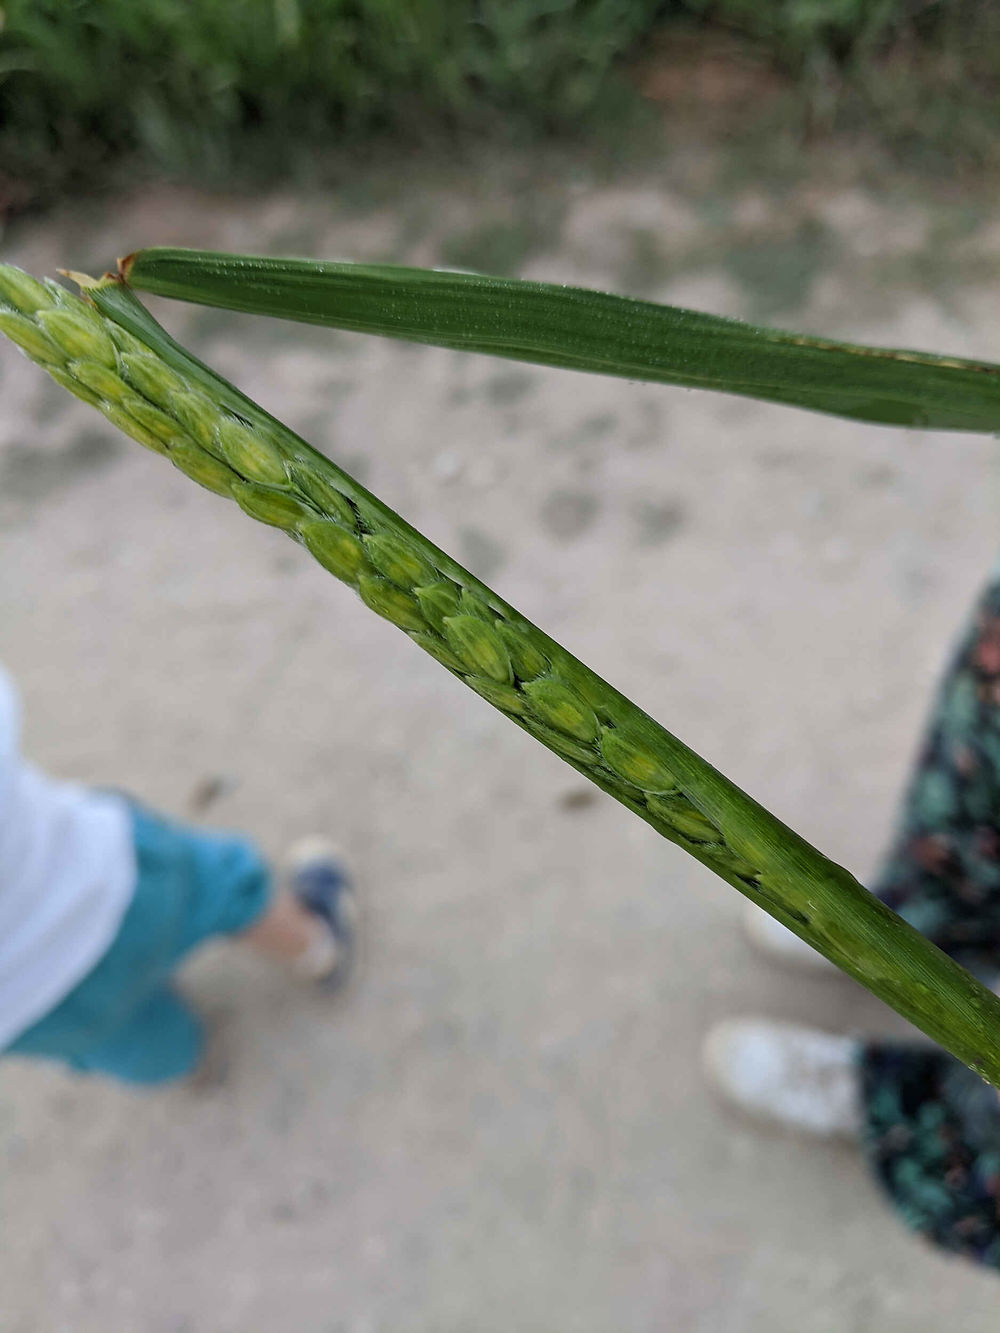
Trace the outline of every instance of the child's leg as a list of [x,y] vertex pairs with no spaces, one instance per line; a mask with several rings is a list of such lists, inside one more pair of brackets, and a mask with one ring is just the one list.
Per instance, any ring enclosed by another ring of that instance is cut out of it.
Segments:
[[[202,1021],[168,982],[158,986],[130,1011],[125,1021],[98,1041],[63,1061],[79,1072],[99,1074],[133,1085],[152,1086],[188,1078],[199,1072],[205,1052],[206,1034]],[[239,938],[269,957],[292,963],[308,972],[309,968],[332,967],[337,961],[337,946],[328,930],[287,891],[279,889],[264,912]],[[31,1053],[29,1043],[21,1046],[21,1054]]]
[[141,873],[154,873],[161,855],[175,862],[180,848],[186,862],[190,888],[178,958],[208,938],[226,935],[268,957],[292,964],[301,975],[321,979],[341,972],[348,951],[350,930],[344,910],[350,895],[335,853],[323,839],[307,840],[291,874],[296,892],[275,884],[273,872],[251,840],[231,834],[194,830],[139,810],[136,819]]
[[71,1067],[81,1072],[104,1075],[132,1085],[153,1086],[188,1078],[197,1071],[204,1053],[205,1037],[202,1022],[169,985],[165,985],[152,992],[131,1013],[124,1023],[88,1049],[67,1061]]
[[131,986],[122,987],[123,978],[119,963],[124,951],[113,948],[104,960],[59,1006],[19,1036],[9,1049],[13,1055],[56,1062],[79,1072],[102,1074],[129,1084],[154,1085],[188,1077],[197,1069],[203,1055],[204,1033],[202,1022],[176,994],[162,969],[154,968],[140,986],[133,977]]
[[169,964],[174,966],[185,954],[210,937],[242,934],[266,914],[276,894],[272,869],[250,838],[225,832],[198,829],[168,818],[134,803],[132,813],[137,869],[136,902],[154,899],[175,903],[174,919],[169,938],[163,941]]
[[134,805],[132,809],[137,879],[132,900],[110,949],[95,967],[59,1005],[21,1035],[8,1048],[12,1054],[56,1060],[77,1070],[99,1072],[130,1083],[160,1083],[192,1074],[200,1061],[203,1043],[202,1025],[173,990],[170,977],[189,952],[211,937],[228,936],[245,942],[268,956],[289,961],[306,976],[342,979],[350,956],[346,883],[338,863],[315,853],[295,878],[303,899],[275,886],[272,870],[255,846],[244,837],[194,829]]
[[273,959],[290,963],[303,975],[324,976],[336,967],[341,954],[337,939],[322,920],[286,888],[277,891],[264,914],[237,938],[258,952]]
[[210,937],[227,936],[246,943],[265,956],[295,964],[305,974],[320,976],[334,969],[339,946],[326,921],[289,890],[275,885],[272,870],[250,839],[231,834],[194,829],[137,807],[134,817],[140,883],[144,888],[166,877],[174,883],[181,874],[185,885],[185,904],[173,954],[174,963]]

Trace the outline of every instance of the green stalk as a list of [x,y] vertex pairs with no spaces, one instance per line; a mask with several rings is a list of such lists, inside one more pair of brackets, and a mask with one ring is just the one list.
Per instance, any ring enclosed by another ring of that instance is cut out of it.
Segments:
[[226,309],[387,336],[570,369],[732,393],[876,423],[949,430],[1000,431],[1000,365],[827,340],[592,290],[480,275],[401,267],[234,255],[182,249],[150,248],[136,252],[120,263],[121,277],[136,290]]
[[1000,1087],[1000,1000],[868,892],[844,869],[831,862],[317,451],[175,343],[125,287],[112,280],[88,284],[89,305],[56,286],[0,266],[0,326],[63,385],[93,404],[134,437],[210,489],[235,499],[251,516],[281,528],[444,667],[574,768],[785,925],[994,1085]]

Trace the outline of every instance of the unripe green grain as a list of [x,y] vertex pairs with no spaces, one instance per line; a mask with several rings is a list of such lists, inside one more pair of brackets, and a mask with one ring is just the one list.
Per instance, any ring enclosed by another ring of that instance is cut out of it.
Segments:
[[29,357],[47,368],[51,365],[63,365],[68,359],[62,349],[32,320],[21,314],[0,309],[0,331],[18,345]]
[[608,687],[582,664],[566,655],[561,655],[555,664],[555,668],[563,681],[586,701],[602,721],[612,721],[613,704],[609,697]]
[[172,395],[188,392],[188,384],[158,357],[149,353],[123,352],[120,356],[120,364],[125,377],[136,390],[157,406],[168,413],[173,411]]
[[233,417],[224,417],[218,424],[216,434],[223,457],[230,467],[246,479],[265,485],[287,487],[288,479],[282,455],[260,432],[252,429]]
[[113,369],[117,369],[117,354],[113,343],[99,318],[86,313],[81,302],[77,308],[56,308],[39,311],[36,317],[39,325],[64,352],[68,358],[97,361]]
[[700,845],[698,850],[707,863],[750,883],[758,882],[761,877],[761,873],[753,864],[734,853],[726,846],[717,849],[706,845]]
[[314,519],[300,525],[299,532],[304,544],[317,561],[330,572],[343,581],[355,587],[362,574],[371,572],[371,567],[361,543],[357,538],[333,521],[324,519]]
[[141,355],[147,355],[149,351],[145,344],[120,325],[107,321],[105,327],[116,347],[120,352]]
[[102,397],[71,374],[55,366],[50,365],[45,368],[53,379],[72,394],[83,401],[103,411]]
[[358,585],[361,598],[369,608],[398,627],[409,632],[426,632],[429,628],[422,616],[416,599],[380,576],[372,574],[362,574]]
[[454,654],[435,634],[425,633],[411,633],[409,637],[426,652],[447,669],[458,674],[465,673],[465,667]]
[[706,843],[719,843],[724,841],[723,836],[717,826],[697,809],[685,798],[681,796],[668,800],[647,795],[646,804],[651,813],[683,836],[692,841]]
[[497,618],[493,623],[508,652],[515,675],[521,681],[532,680],[546,673],[551,665],[549,659],[530,642],[526,634],[507,621]]
[[220,411],[208,397],[192,389],[174,391],[170,399],[170,411],[199,446],[218,457],[222,452],[215,432],[222,418]]
[[118,399],[118,405],[131,417],[137,421],[150,433],[169,446],[184,437],[184,433],[173,418],[168,416],[139,395],[126,391]]
[[168,448],[165,442],[149,431],[118,404],[103,400],[97,405],[107,419],[143,446],[159,454],[168,454]]
[[287,531],[295,532],[299,524],[317,518],[316,512],[286,493],[247,482],[237,481],[232,488],[233,497],[247,514],[263,522]]
[[458,614],[460,602],[459,589],[451,581],[442,579],[425,585],[414,590],[423,614],[431,626],[439,633],[444,633],[444,619]]
[[459,614],[476,617],[492,627],[495,620],[495,614],[483,599],[467,589],[462,589],[460,593],[460,603]]
[[103,363],[90,360],[75,360],[68,365],[67,372],[83,384],[99,397],[120,404],[128,392],[127,386],[116,371],[110,369]]
[[471,672],[507,684],[513,684],[513,674],[506,648],[494,628],[477,617],[466,614],[460,614],[453,617],[445,617],[443,631],[448,644]]
[[465,675],[465,683],[496,707],[506,712],[521,715],[527,711],[527,702],[522,694],[514,686],[481,676]]
[[598,720],[593,711],[580,696],[559,681],[549,677],[543,677],[525,683],[523,689],[531,710],[542,722],[555,729],[584,742],[595,741],[600,731]]
[[640,807],[644,807],[646,794],[637,787],[605,769],[598,769],[600,782],[607,791],[621,801],[631,802]]
[[386,530],[387,521],[378,508],[367,499],[363,497],[355,497],[353,502],[359,516],[361,529],[370,533],[377,533]]
[[357,515],[348,499],[314,471],[299,464],[291,466],[291,474],[297,488],[328,518],[335,520],[353,531],[357,529]]
[[62,308],[76,308],[82,305],[88,312],[95,313],[92,306],[88,303],[83,301],[80,295],[71,291],[50,277],[42,277],[41,282],[51,299],[54,306]]
[[363,542],[372,564],[387,579],[408,592],[417,585],[426,584],[435,578],[436,572],[430,564],[414,551],[410,545],[399,538],[387,535],[376,534],[364,536]]
[[618,729],[602,728],[600,740],[601,750],[606,763],[613,773],[645,791],[653,793],[663,793],[675,791],[678,785],[675,777],[659,760],[639,743],[627,737]]
[[0,264],[0,299],[23,314],[31,315],[41,310],[53,308],[56,300],[43,284],[29,274],[13,266]]
[[643,799],[652,814],[659,818],[671,818],[673,813],[679,806],[686,807],[691,806],[688,799],[678,788],[669,793],[657,795],[646,792],[643,793]]
[[176,467],[200,485],[213,492],[227,498],[232,498],[233,487],[241,480],[228,466],[189,441],[183,440],[176,444],[169,452],[169,457]]
[[573,739],[530,718],[524,718],[525,724],[534,736],[559,754],[589,768],[594,768],[599,762],[599,757],[595,749]]

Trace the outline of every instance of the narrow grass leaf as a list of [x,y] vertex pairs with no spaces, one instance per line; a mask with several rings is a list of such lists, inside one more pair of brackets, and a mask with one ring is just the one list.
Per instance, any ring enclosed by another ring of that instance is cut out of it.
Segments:
[[394,266],[274,258],[168,248],[142,249],[121,262],[121,274],[134,289],[201,304],[631,379],[718,390],[876,423],[947,430],[1000,431],[1000,366],[991,363],[834,341],[588,289],[472,274]]

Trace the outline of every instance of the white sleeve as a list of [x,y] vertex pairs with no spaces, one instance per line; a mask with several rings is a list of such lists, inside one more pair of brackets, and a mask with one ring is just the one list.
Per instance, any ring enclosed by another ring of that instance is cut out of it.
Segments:
[[20,704],[10,678],[0,666],[0,1049],[57,1005],[98,962],[113,941],[135,889],[136,871],[129,810],[121,798],[50,779],[23,761],[20,755]]

